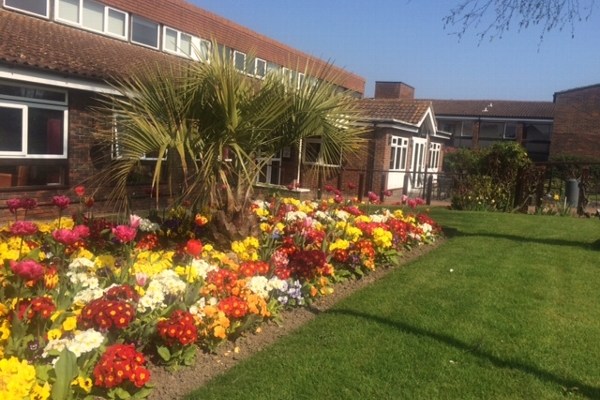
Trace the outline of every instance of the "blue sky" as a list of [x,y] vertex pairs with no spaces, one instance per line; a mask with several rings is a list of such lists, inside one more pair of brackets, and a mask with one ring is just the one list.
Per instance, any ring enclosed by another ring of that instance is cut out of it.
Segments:
[[367,79],[365,97],[372,97],[375,81],[402,81],[414,87],[418,98],[459,99],[534,100],[552,101],[553,92],[600,83],[600,4],[596,7],[590,19],[576,24],[574,39],[569,30],[548,32],[540,44],[540,29],[535,27],[519,32],[514,28],[502,38],[479,43],[475,30],[468,32],[461,41],[451,34],[451,29],[444,30],[442,19],[458,1],[413,0],[188,0],[198,6],[307,53],[332,62]]

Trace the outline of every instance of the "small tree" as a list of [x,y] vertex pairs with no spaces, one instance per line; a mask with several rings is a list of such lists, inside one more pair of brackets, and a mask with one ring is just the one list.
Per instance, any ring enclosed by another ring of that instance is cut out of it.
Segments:
[[157,159],[152,177],[153,191],[160,192],[165,184],[169,197],[176,203],[187,202],[195,208],[212,214],[215,238],[223,241],[240,238],[249,234],[254,225],[248,212],[254,184],[266,160],[257,154],[274,154],[287,145],[297,145],[306,137],[320,137],[322,141],[322,156],[326,165],[337,154],[352,154],[361,147],[363,129],[358,123],[361,118],[356,108],[357,101],[328,82],[337,78],[330,67],[323,71],[314,71],[321,79],[291,79],[280,72],[269,74],[262,82],[239,72],[228,57],[217,50],[214,44],[210,62],[188,62],[176,68],[156,68],[124,80],[115,86],[121,95],[109,97],[103,111],[116,114],[121,132],[108,138],[120,152],[119,159],[113,161],[96,179],[111,188],[111,200],[128,205],[127,180],[145,154],[156,154]]

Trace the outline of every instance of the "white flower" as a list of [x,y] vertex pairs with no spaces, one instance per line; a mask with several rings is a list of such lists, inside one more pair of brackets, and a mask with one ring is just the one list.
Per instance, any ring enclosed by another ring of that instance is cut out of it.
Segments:
[[89,329],[85,331],[76,331],[74,337],[70,339],[58,339],[49,341],[44,350],[42,356],[47,357],[49,352],[54,350],[58,352],[62,351],[65,347],[70,351],[74,353],[77,358],[84,354],[100,347],[104,341],[105,338],[103,334],[93,329]]
[[293,222],[299,220],[303,220],[307,218],[307,214],[301,211],[290,211],[285,214],[285,218],[284,218],[286,222]]
[[79,270],[86,270],[90,271],[95,269],[95,264],[93,261],[83,257],[81,257],[74,259],[68,266],[69,270],[74,270],[72,271]]
[[194,259],[190,265],[198,274],[200,276],[204,279],[206,279],[209,272],[215,270],[219,269],[218,268],[217,266],[209,263],[204,260],[200,259]]
[[247,282],[246,287],[250,289],[252,292],[265,299],[268,298],[270,289],[268,286],[269,281],[266,277],[262,276],[254,276]]
[[285,280],[280,279],[277,277],[273,277],[269,279],[268,283],[269,291],[272,290],[278,290],[282,292],[286,292],[287,291],[289,286],[287,281]]
[[82,290],[77,293],[74,297],[74,303],[81,304],[86,304],[90,302],[103,296],[104,292],[101,288],[97,287],[89,287]]

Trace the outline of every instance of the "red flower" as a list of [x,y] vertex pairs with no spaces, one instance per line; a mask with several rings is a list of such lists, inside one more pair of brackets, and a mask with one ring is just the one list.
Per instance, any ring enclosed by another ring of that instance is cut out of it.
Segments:
[[101,331],[105,331],[113,328],[122,329],[127,328],[136,316],[135,308],[130,303],[123,300],[110,300],[105,296],[101,298],[93,300],[84,307],[78,318],[78,327],[81,329],[95,328]]
[[60,196],[53,196],[52,201],[53,205],[57,206],[60,210],[64,210],[65,209],[69,206],[71,201],[69,197],[62,195],[58,195]]
[[178,343],[182,345],[187,345],[195,342],[198,337],[197,328],[195,324],[193,316],[188,312],[181,310],[175,310],[169,318],[158,322],[157,329],[159,335],[168,345],[172,345]]
[[232,318],[243,318],[247,314],[248,310],[248,305],[245,301],[240,298],[236,296],[230,296],[220,301],[218,305],[218,309],[223,312],[224,312],[227,317]]
[[377,203],[379,200],[379,196],[375,193],[371,191],[369,191],[368,194],[368,198],[369,202],[373,203]]
[[145,360],[143,354],[136,351],[134,345],[120,344],[116,344],[107,348],[93,370],[94,384],[99,387],[104,387],[109,389],[118,386],[127,381],[139,388],[143,387],[150,379],[150,371],[145,368]]
[[353,190],[357,188],[357,185],[353,183],[349,182],[348,184],[347,182],[347,186],[349,190]]
[[20,321],[26,319],[31,320],[37,316],[39,316],[43,319],[49,319],[56,309],[55,305],[51,298],[47,297],[38,297],[30,300],[22,300],[18,302],[15,308],[17,311],[17,317]]
[[40,279],[44,276],[45,271],[43,266],[36,262],[32,260],[24,260],[17,262],[11,259],[10,264],[11,270],[17,275],[27,281],[31,280],[36,281]]
[[251,277],[257,275],[266,275],[270,270],[269,264],[263,261],[247,261],[240,264],[238,272],[244,277]]
[[203,245],[201,241],[197,239],[191,239],[187,241],[185,248],[186,253],[191,256],[197,258],[201,255],[203,249]]
[[218,293],[229,293],[235,286],[237,282],[238,278],[237,274],[232,271],[224,269],[217,269],[209,272],[207,276],[207,283],[215,286]]
[[74,189],[75,194],[79,197],[83,197],[85,195],[85,191],[86,191],[84,186],[78,185],[80,186],[76,186]]

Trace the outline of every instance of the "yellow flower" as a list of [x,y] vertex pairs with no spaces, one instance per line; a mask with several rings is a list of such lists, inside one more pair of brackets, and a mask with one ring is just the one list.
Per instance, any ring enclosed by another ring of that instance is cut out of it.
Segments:
[[51,340],[57,340],[61,338],[62,337],[62,333],[61,329],[50,329],[47,333],[48,339]]
[[7,315],[9,311],[8,307],[5,304],[1,303],[0,304],[0,317],[3,317]]
[[10,323],[7,319],[3,319],[1,324],[0,325],[0,341],[6,341],[10,336],[11,330]]
[[50,383],[46,382],[42,385],[37,384],[33,387],[30,398],[32,400],[45,400],[49,398],[50,394],[50,388],[51,390]]
[[22,361],[14,357],[0,359],[0,398],[5,399],[17,399],[28,398],[32,393],[36,385],[36,381],[35,368],[25,360]]
[[115,257],[109,254],[102,254],[104,255],[99,255],[95,260],[95,266],[100,269],[103,268],[107,268],[111,269],[115,267],[115,261],[116,263]]
[[270,232],[271,226],[270,224],[264,222],[259,224],[259,227],[262,232]]
[[350,245],[349,241],[342,239],[337,239],[335,242],[331,243],[329,247],[329,251],[342,250],[348,249]]
[[91,379],[79,375],[76,379],[72,381],[71,385],[73,386],[77,386],[87,393],[90,393],[92,389],[93,384]]
[[67,318],[66,318],[62,325],[63,330],[67,332],[71,331],[75,329],[77,325],[77,319],[75,316],[71,316]]
[[84,248],[80,248],[73,254],[73,258],[85,258],[89,260],[93,260],[94,258],[94,254],[88,250]]
[[559,201],[560,199],[560,195],[558,194],[554,194],[553,196],[553,200],[555,201]]

